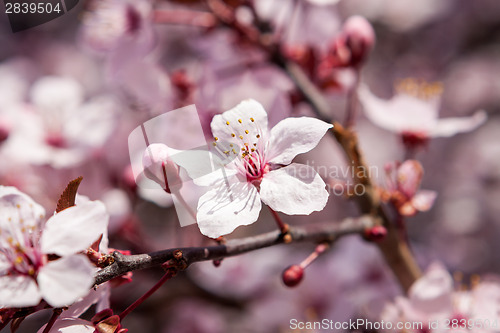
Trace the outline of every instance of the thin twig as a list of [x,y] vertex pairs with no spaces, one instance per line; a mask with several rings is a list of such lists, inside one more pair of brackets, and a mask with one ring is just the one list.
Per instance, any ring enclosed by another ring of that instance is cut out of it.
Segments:
[[[224,244],[214,246],[181,248],[174,248],[147,254],[129,255],[124,255],[118,252],[113,252],[114,263],[98,272],[95,277],[95,284],[98,285],[132,271],[159,266],[167,261],[175,258],[173,255],[181,251],[182,255],[182,259],[187,266],[195,262],[217,260],[284,243],[283,236],[279,230],[255,236],[239,239],[229,240]],[[302,226],[290,227],[288,234],[292,237],[292,243],[308,241],[318,243],[325,242],[331,242],[339,237],[350,234],[362,234],[366,228],[372,227],[375,223],[371,217],[365,216],[357,218],[348,218],[339,223],[315,224],[310,224],[306,226]]]

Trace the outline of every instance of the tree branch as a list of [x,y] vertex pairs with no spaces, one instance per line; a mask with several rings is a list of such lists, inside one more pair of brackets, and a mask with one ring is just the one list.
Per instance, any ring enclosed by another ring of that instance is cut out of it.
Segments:
[[[95,284],[98,285],[132,271],[159,266],[168,261],[179,257],[179,250],[182,255],[182,262],[187,266],[195,262],[215,260],[233,256],[284,243],[283,235],[279,230],[241,239],[228,240],[226,244],[203,247],[175,248],[165,250],[146,254],[130,255],[124,255],[118,252],[113,253],[114,262],[110,265],[98,271],[95,277]],[[291,243],[308,241],[316,243],[327,242],[332,242],[339,237],[350,234],[361,234],[368,228],[376,224],[370,216],[363,216],[358,218],[348,218],[339,223],[319,224],[312,224],[305,226],[290,227],[288,233],[292,239]]]

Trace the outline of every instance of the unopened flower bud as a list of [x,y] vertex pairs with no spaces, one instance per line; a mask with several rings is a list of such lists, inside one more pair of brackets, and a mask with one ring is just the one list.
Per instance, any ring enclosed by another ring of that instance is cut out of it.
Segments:
[[345,23],[342,30],[345,36],[346,45],[349,49],[351,54],[351,65],[356,66],[365,60],[375,43],[375,33],[371,25],[364,17],[355,15],[349,18]]
[[283,271],[282,277],[284,284],[289,287],[294,287],[298,285],[302,280],[304,275],[304,270],[301,266],[297,265],[292,265],[287,268]]
[[179,175],[179,167],[171,158],[172,153],[176,151],[163,144],[150,144],[144,153],[143,158],[143,164],[145,176],[161,185],[168,193],[171,193],[173,187],[174,188],[179,189],[181,184],[181,179]]
[[383,240],[386,236],[387,234],[387,230],[384,226],[378,225],[373,227],[365,229],[365,238],[368,240],[376,242]]

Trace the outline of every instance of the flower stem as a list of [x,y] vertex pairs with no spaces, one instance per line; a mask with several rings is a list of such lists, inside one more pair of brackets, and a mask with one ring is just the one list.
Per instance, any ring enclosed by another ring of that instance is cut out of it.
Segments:
[[349,128],[353,126],[355,122],[357,114],[358,102],[358,98],[357,91],[360,83],[361,77],[361,72],[359,67],[355,67],[354,71],[355,73],[355,81],[349,92],[348,97],[346,114],[345,123],[345,127]]
[[268,207],[271,212],[277,224],[277,225],[283,235],[289,231],[289,227],[288,224],[284,223],[280,217],[277,212],[275,212],[272,208]]
[[315,251],[310,254],[306,259],[302,261],[299,265],[302,269],[304,269],[317,259],[317,258],[329,248],[329,245],[326,243],[321,243],[316,246]]
[[60,308],[55,308],[53,311],[53,313],[48,322],[44,330],[43,329],[43,333],[47,333],[50,332],[50,331],[63,310]]
[[155,292],[167,281],[172,278],[176,274],[176,270],[172,269],[168,269],[167,271],[157,283],[149,290],[142,296],[133,303],[128,307],[119,315],[120,319],[120,321],[122,320],[131,312],[141,304]]

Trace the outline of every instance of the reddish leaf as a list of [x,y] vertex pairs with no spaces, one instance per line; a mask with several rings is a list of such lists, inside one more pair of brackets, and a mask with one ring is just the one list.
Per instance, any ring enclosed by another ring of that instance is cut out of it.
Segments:
[[67,208],[71,207],[75,205],[75,199],[78,188],[83,178],[81,176],[69,182],[67,186],[63,192],[57,204],[56,211],[57,213]]

